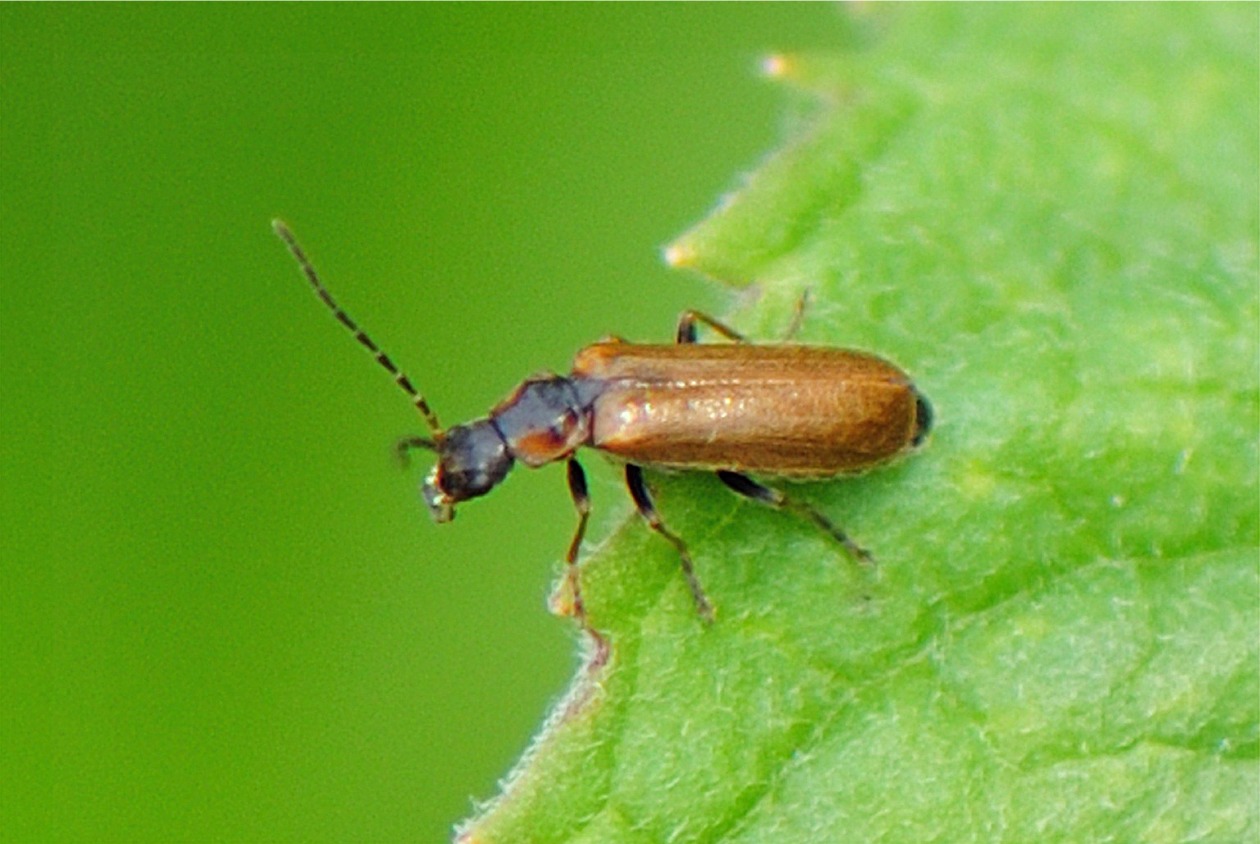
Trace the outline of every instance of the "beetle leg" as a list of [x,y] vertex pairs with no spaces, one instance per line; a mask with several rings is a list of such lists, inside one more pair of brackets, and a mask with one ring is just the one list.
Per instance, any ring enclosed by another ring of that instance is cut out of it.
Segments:
[[713,620],[714,611],[705,594],[694,571],[693,563],[686,546],[682,539],[665,527],[649,495],[640,466],[627,463],[625,473],[627,485],[640,515],[644,518],[650,528],[672,544],[679,555],[683,572],[693,596],[697,611],[707,623]]
[[807,503],[791,498],[781,491],[761,484],[740,473],[720,469],[716,474],[720,480],[736,493],[762,503],[773,508],[791,510],[808,519],[843,546],[850,554],[860,561],[867,562],[873,559],[871,554],[855,542],[842,530],[819,511]]
[[573,597],[575,615],[585,628],[586,624],[585,607],[581,595],[577,567],[578,554],[583,540],[589,518],[591,507],[585,475],[579,463],[571,457],[567,462],[567,475],[570,492],[579,517],[577,526],[566,555],[566,571]]
[[571,457],[567,462],[567,476],[569,489],[578,515],[578,522],[572,539],[566,554],[566,578],[573,601],[573,614],[584,629],[590,629],[580,587],[577,560],[588,522],[591,508],[587,485],[584,472],[579,463]]
[[792,318],[785,332],[781,342],[786,343],[792,341],[802,326],[809,299],[809,290],[805,289],[801,294],[797,301]]
[[[723,323],[701,312],[688,309],[680,317],[676,333],[676,344],[693,344],[697,342],[696,322],[703,323],[729,340],[740,343],[749,342],[746,337]],[[792,318],[781,342],[790,342],[800,330],[808,303],[809,293],[806,289],[797,301]]]
[[748,342],[744,336],[717,320],[701,312],[689,309],[683,312],[680,317],[676,333],[676,344],[693,344],[697,342],[696,322],[701,322],[728,339],[737,342]]
[[567,475],[570,492],[579,517],[577,526],[566,555],[566,580],[573,602],[573,613],[580,626],[595,642],[595,654],[591,661],[592,669],[607,661],[608,649],[607,640],[590,625],[581,591],[577,560],[588,522],[591,508],[585,474],[579,463],[571,457],[567,462]]

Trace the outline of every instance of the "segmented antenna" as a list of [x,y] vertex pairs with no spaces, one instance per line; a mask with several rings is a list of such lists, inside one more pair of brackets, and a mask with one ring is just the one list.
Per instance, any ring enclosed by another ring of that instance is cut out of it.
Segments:
[[274,231],[286,245],[298,264],[303,274],[318,297],[334,315],[336,319],[350,331],[358,342],[368,350],[382,367],[391,374],[395,383],[412,399],[413,405],[423,418],[432,436],[432,441],[412,437],[408,442],[413,447],[431,447],[443,438],[443,431],[437,417],[425,399],[413,385],[410,380],[336,302],[320,280],[318,274],[293,234],[283,221],[277,219],[272,221]]

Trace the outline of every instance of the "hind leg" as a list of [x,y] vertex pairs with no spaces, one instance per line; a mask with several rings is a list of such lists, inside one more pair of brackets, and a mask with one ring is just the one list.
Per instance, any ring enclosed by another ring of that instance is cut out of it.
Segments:
[[855,542],[826,516],[808,503],[794,499],[781,491],[761,484],[740,473],[720,469],[716,474],[721,481],[736,493],[778,510],[789,510],[809,520],[825,533],[843,546],[852,556],[860,561],[867,562],[872,559],[871,554]]

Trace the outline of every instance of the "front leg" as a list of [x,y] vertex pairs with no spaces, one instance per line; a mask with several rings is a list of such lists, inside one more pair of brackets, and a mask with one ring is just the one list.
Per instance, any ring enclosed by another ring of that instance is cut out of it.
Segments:
[[567,462],[568,486],[579,517],[577,526],[566,555],[566,583],[573,600],[573,614],[580,626],[593,640],[596,650],[590,664],[590,668],[597,668],[607,661],[609,650],[607,640],[590,625],[581,589],[579,570],[577,564],[580,549],[589,519],[591,507],[584,471],[576,459],[570,457]]

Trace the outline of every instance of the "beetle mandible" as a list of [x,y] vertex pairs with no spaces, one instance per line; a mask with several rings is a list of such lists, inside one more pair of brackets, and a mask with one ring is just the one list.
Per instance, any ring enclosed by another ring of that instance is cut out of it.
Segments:
[[[756,345],[712,317],[690,310],[681,314],[674,344],[635,344],[616,339],[600,341],[578,351],[570,375],[545,374],[527,379],[483,418],[445,428],[415,385],[335,301],[286,224],[277,219],[273,224],[317,296],[409,396],[428,428],[428,435],[400,440],[400,454],[419,448],[434,452],[438,459],[421,486],[422,497],[436,523],[451,521],[457,504],[486,494],[504,480],[516,462],[532,468],[563,460],[579,521],[566,554],[566,574],[576,619],[602,646],[603,640],[588,623],[576,564],[591,510],[585,475],[574,454],[582,445],[599,450],[624,463],[626,484],[637,509],[650,528],[674,546],[698,613],[708,621],[714,610],[699,582],[687,544],[663,523],[644,481],[643,468],[712,471],[730,490],[773,508],[791,510],[809,520],[860,560],[871,556],[819,510],[749,476],[754,475],[793,479],[824,478],[873,468],[921,444],[932,426],[932,407],[902,370],[875,355],[844,349],[790,344]],[[732,342],[728,344],[698,344],[697,323],[704,324]]]

